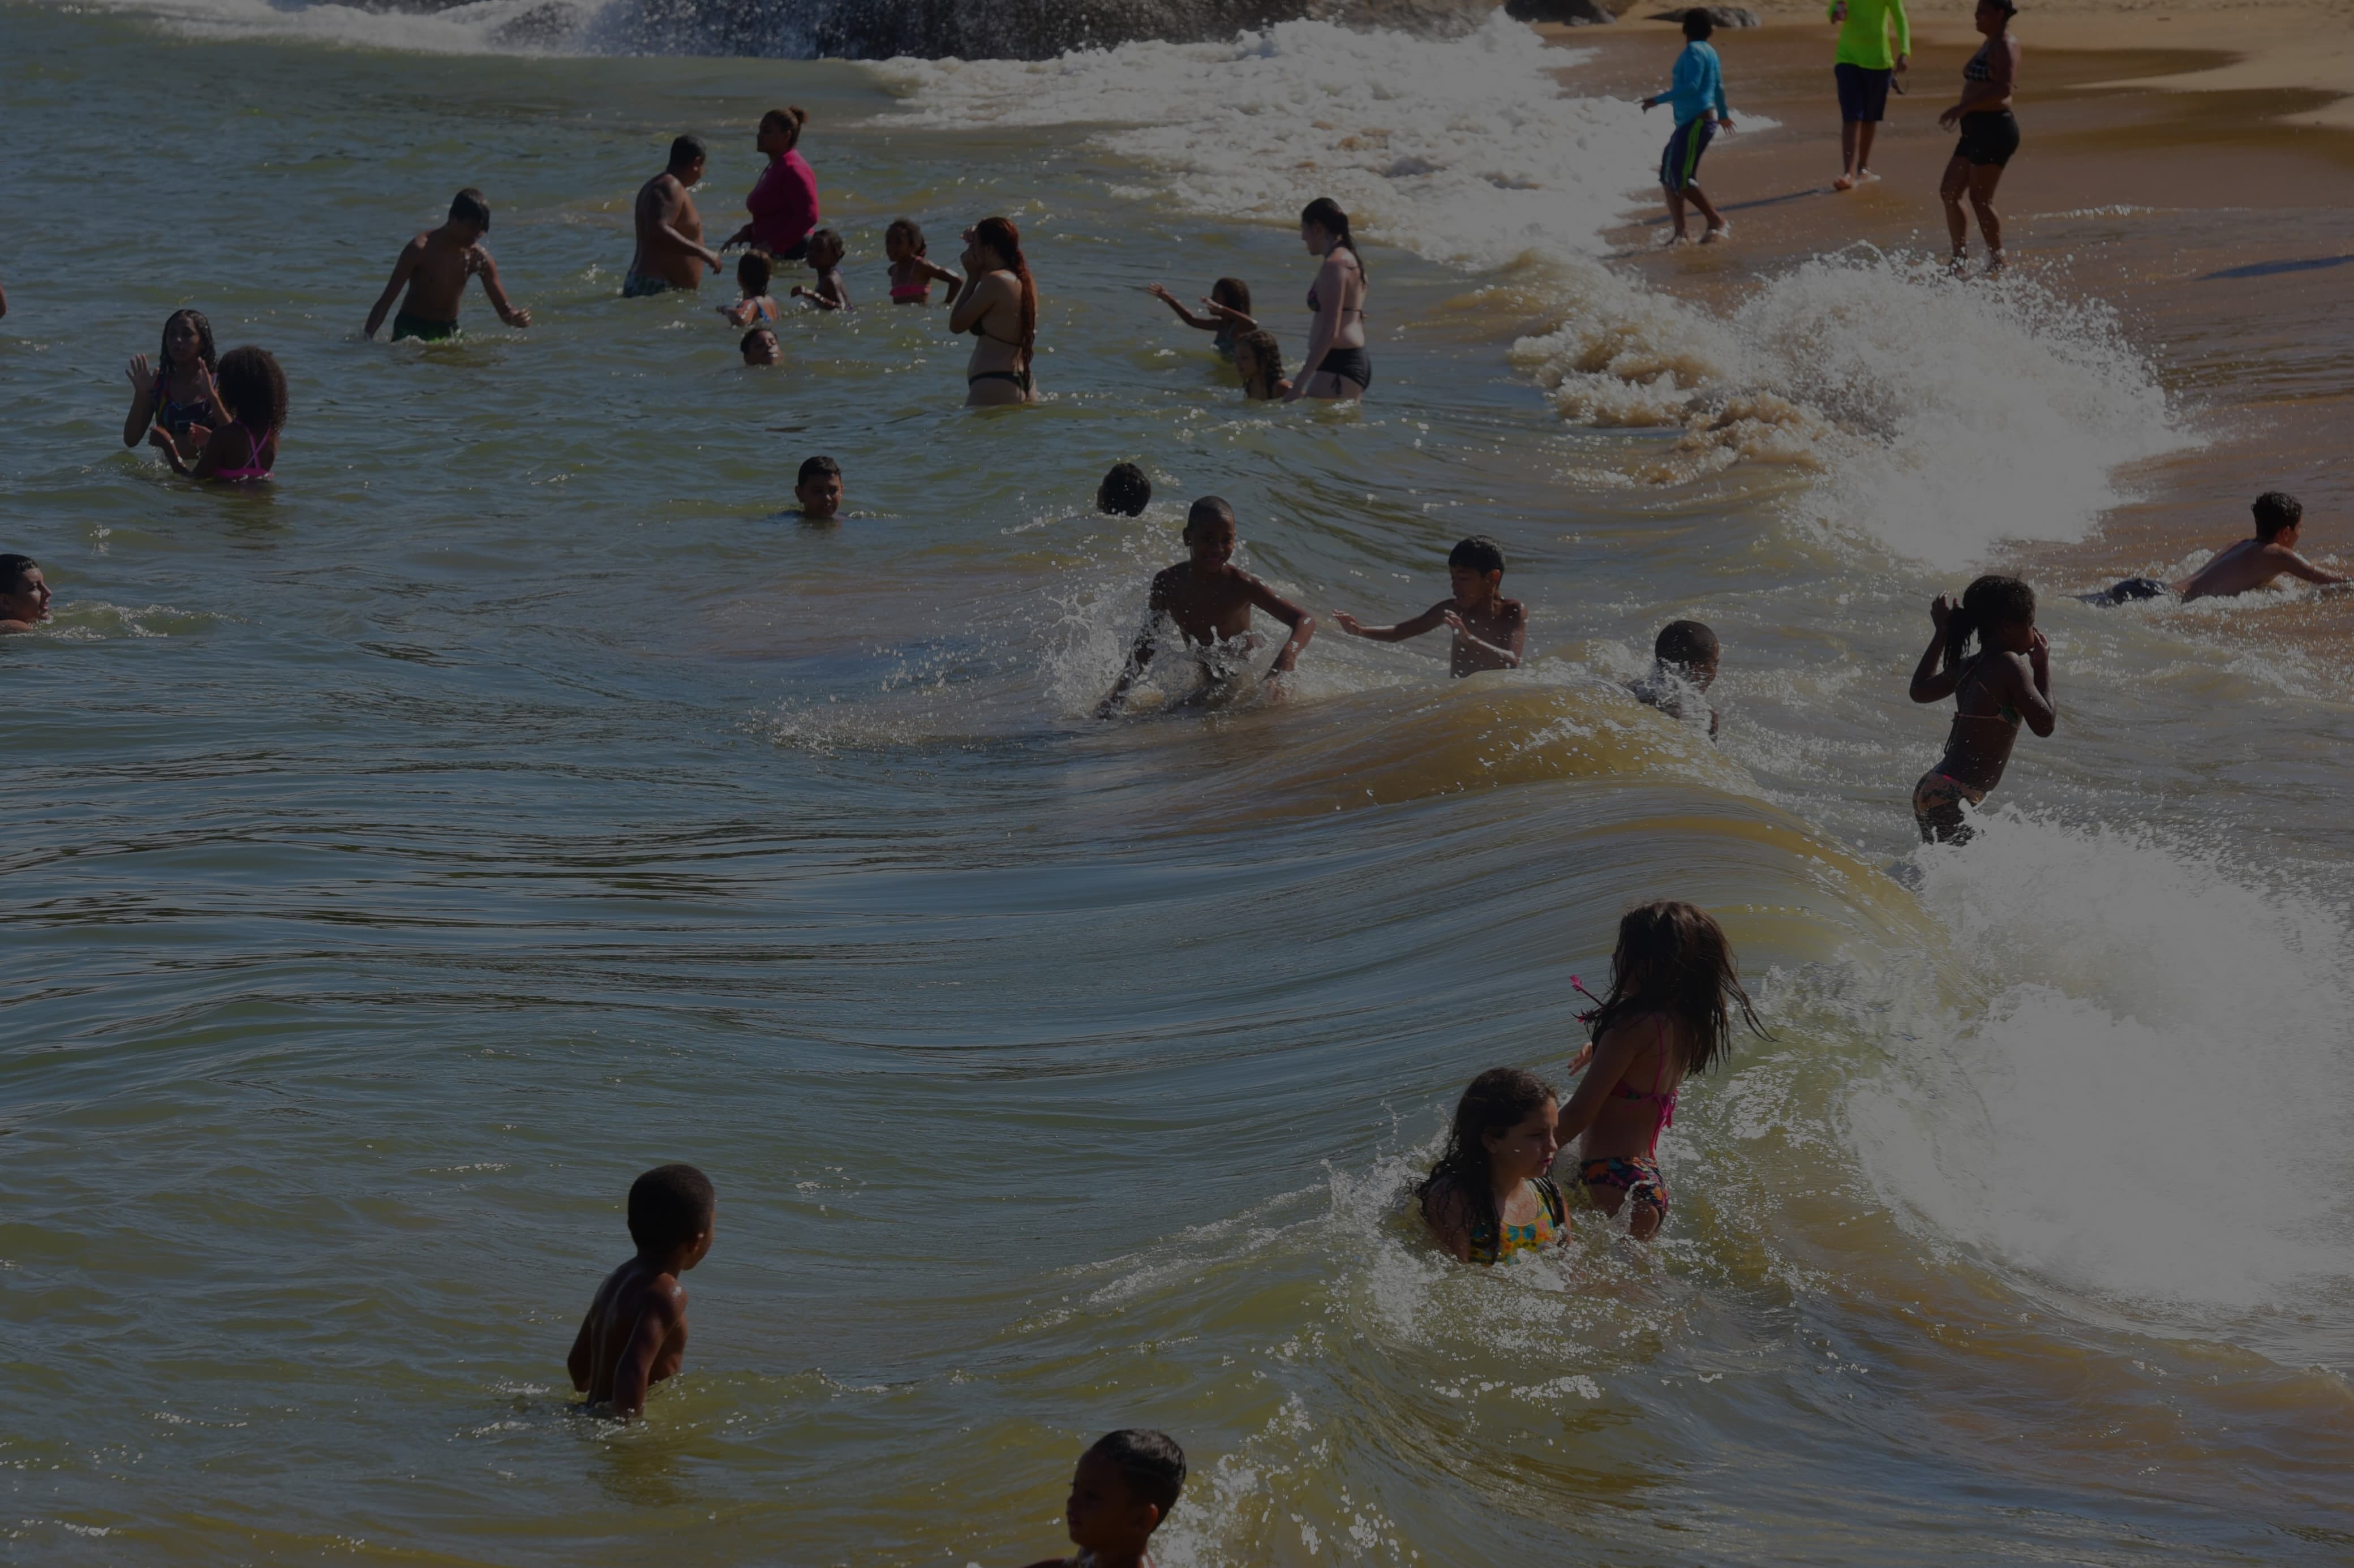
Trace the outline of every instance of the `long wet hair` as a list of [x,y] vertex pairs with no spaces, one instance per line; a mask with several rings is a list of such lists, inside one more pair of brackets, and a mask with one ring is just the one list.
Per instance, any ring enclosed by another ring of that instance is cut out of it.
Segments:
[[164,375],[168,376],[173,368],[170,340],[174,325],[184,318],[190,322],[196,334],[198,357],[209,372],[217,373],[218,362],[213,333],[207,318],[202,312],[190,308],[184,308],[170,313],[163,326],[159,362]]
[[236,419],[250,431],[259,429],[271,435],[282,429],[288,415],[288,390],[282,370],[272,355],[258,346],[245,345],[231,350],[221,358],[217,377],[219,396]]
[[1318,197],[1302,210],[1301,222],[1317,224],[1332,236],[1332,247],[1349,249],[1358,266],[1361,277],[1370,281],[1363,257],[1351,234],[1349,216],[1331,197]]
[[1284,377],[1284,368],[1278,341],[1269,330],[1259,328],[1241,334],[1235,341],[1237,349],[1248,347],[1257,363],[1261,376],[1257,384],[1246,383],[1246,390],[1255,399],[1268,400],[1277,396],[1276,388]]
[[798,106],[789,106],[783,109],[771,109],[764,114],[759,123],[759,130],[780,129],[786,133],[786,151],[790,153],[797,147],[799,138],[809,117],[807,111]]
[[1028,371],[1034,351],[1037,310],[1035,286],[1022,249],[1019,230],[1008,217],[991,217],[981,220],[974,228],[974,241],[995,251],[1018,279],[1021,291],[1020,325],[1020,353],[1022,368]]
[[1466,1204],[1474,1255],[1494,1251],[1501,1233],[1486,1135],[1510,1132],[1549,1101],[1558,1101],[1554,1090],[1531,1073],[1519,1068],[1496,1067],[1479,1074],[1462,1094],[1455,1111],[1447,1143],[1437,1161],[1417,1190],[1417,1198],[1427,1219],[1434,1194],[1455,1197]]
[[1693,905],[1680,901],[1659,901],[1629,909],[1622,916],[1613,956],[1611,992],[1585,1021],[1592,1039],[1597,1042],[1619,1021],[1649,1012],[1663,1012],[1681,1025],[1681,1073],[1686,1075],[1704,1074],[1731,1055],[1734,1014],[1760,1038],[1768,1038],[1738,977],[1729,941],[1715,919]]
[[2008,577],[1989,575],[1978,578],[1965,590],[1959,606],[1949,613],[1946,625],[1945,664],[1950,667],[1964,659],[1969,639],[1976,637],[1982,653],[1988,646],[1986,633],[1991,628],[2013,624],[2032,624],[2036,609],[2033,590],[2022,581]]

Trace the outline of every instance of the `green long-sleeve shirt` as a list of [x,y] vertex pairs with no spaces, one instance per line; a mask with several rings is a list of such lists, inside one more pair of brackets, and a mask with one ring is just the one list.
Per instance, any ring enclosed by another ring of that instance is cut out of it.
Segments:
[[[1902,0],[1847,0],[1847,15],[1839,37],[1835,61],[1873,69],[1893,69],[1895,55],[1910,56],[1912,49],[1909,21]],[[1892,53],[1888,37],[1888,22],[1893,18],[1896,40]],[[1826,9],[1827,19],[1837,7],[1838,0],[1834,0]]]

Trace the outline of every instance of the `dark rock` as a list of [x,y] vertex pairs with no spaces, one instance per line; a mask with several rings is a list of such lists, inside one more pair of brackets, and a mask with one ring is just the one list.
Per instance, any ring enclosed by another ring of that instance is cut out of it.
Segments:
[[1505,6],[1508,16],[1525,22],[1582,26],[1609,24],[1617,19],[1598,0],[1506,0]]
[[1756,28],[1764,24],[1758,14],[1745,7],[1728,5],[1708,5],[1676,9],[1652,14],[1650,19],[1681,23],[1691,10],[1700,10],[1707,15],[1715,27],[1728,29]]

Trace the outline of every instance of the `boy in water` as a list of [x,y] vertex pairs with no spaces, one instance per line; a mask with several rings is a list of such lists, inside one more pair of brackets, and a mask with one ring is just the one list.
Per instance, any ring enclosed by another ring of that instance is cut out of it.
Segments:
[[1129,461],[1113,465],[1099,485],[1097,503],[1099,513],[1134,517],[1140,515],[1150,503],[1152,492],[1150,481],[1139,465]]
[[1708,224],[1701,243],[1718,243],[1729,238],[1729,227],[1702,191],[1696,180],[1698,163],[1720,124],[1727,133],[1734,129],[1723,90],[1721,62],[1708,40],[1714,26],[1705,8],[1693,6],[1684,12],[1681,25],[1687,43],[1674,63],[1670,89],[1640,101],[1645,111],[1664,101],[1671,105],[1676,125],[1661,158],[1661,180],[1674,229],[1669,244],[1688,243],[1685,206],[1687,197],[1698,207]]
[[1640,701],[1679,720],[1697,719],[1699,709],[1705,707],[1708,716],[1708,733],[1712,740],[1719,734],[1720,719],[1716,710],[1701,700],[1718,674],[1721,649],[1717,637],[1708,626],[1693,620],[1675,620],[1664,627],[1655,639],[1655,664],[1649,674],[1628,684],[1628,689]]
[[1452,630],[1450,673],[1458,678],[1481,671],[1517,669],[1522,664],[1525,636],[1525,609],[1521,601],[1502,597],[1500,590],[1506,560],[1499,544],[1485,536],[1473,536],[1458,543],[1447,558],[1453,595],[1410,620],[1384,627],[1368,627],[1345,611],[1335,611],[1334,620],[1350,635],[1393,643],[1418,636],[1445,624]]
[[481,241],[492,224],[486,198],[472,186],[456,194],[443,226],[415,237],[402,249],[387,284],[368,316],[363,334],[372,340],[405,288],[407,295],[394,319],[393,342],[407,338],[437,341],[453,337],[459,331],[458,315],[468,281],[479,275],[485,293],[504,323],[521,329],[530,325],[530,312],[511,305],[499,281],[494,261]]
[[819,455],[805,460],[799,471],[794,493],[806,520],[815,522],[832,521],[835,518],[843,499],[843,484],[841,468],[830,456]]
[[0,634],[26,632],[50,618],[50,592],[41,569],[30,556],[13,553],[0,555]]
[[1290,633],[1265,678],[1271,689],[1280,676],[1291,671],[1316,628],[1313,617],[1274,593],[1258,578],[1230,565],[1238,542],[1237,521],[1228,503],[1213,495],[1193,502],[1182,533],[1190,558],[1155,574],[1149,597],[1149,620],[1136,640],[1127,666],[1097,713],[1107,717],[1118,708],[1153,656],[1155,633],[1163,617],[1174,623],[1207,680],[1207,688],[1195,701],[1230,693],[1247,668],[1246,656],[1257,644],[1250,630],[1254,607],[1284,622]]
[[1150,1539],[1180,1496],[1188,1471],[1181,1446],[1162,1432],[1125,1428],[1105,1436],[1084,1453],[1075,1471],[1065,1516],[1069,1539],[1079,1550],[1072,1558],[1042,1560],[1030,1568],[1152,1568],[1147,1550]]
[[641,1414],[650,1385],[679,1372],[687,1339],[686,1296],[677,1277],[696,1266],[711,1248],[716,1201],[709,1179],[690,1164],[670,1164],[644,1172],[632,1183],[628,1199],[628,1224],[638,1252],[609,1276],[596,1293],[567,1361],[571,1380],[591,1408],[604,1407],[623,1419]]
[[807,260],[816,274],[816,287],[794,286],[790,296],[802,299],[826,311],[853,309],[841,269],[847,248],[838,232],[829,228],[817,228],[808,237]]
[[2296,547],[2301,536],[2302,504],[2295,497],[2275,491],[2260,495],[2253,504],[2254,535],[2221,551],[2191,576],[2171,584],[2147,577],[2126,579],[2101,593],[2084,597],[2084,602],[2105,606],[2170,596],[2187,602],[2200,598],[2233,596],[2266,586],[2285,573],[2319,585],[2344,584],[2354,579],[2317,567],[2298,554]]
[[774,332],[769,327],[762,326],[748,332],[738,343],[744,365],[750,366],[774,366],[783,363],[781,345]]

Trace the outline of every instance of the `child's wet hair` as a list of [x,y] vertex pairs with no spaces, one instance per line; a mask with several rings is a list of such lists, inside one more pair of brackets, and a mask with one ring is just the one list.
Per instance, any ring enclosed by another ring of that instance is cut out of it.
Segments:
[[839,479],[842,475],[842,471],[837,461],[829,456],[818,455],[808,458],[801,464],[797,477],[797,485],[804,485],[820,477],[830,476]]
[[1492,1250],[1501,1224],[1496,1208],[1488,1136],[1503,1134],[1521,1125],[1547,1103],[1559,1103],[1554,1089],[1532,1074],[1515,1067],[1495,1067],[1477,1075],[1458,1100],[1445,1148],[1416,1194],[1427,1217],[1433,1193],[1441,1193],[1468,1205],[1470,1236],[1475,1251]]
[[756,249],[747,249],[739,259],[736,273],[738,284],[748,296],[764,295],[768,292],[772,276],[772,263],[766,254]]
[[1182,534],[1189,538],[1199,526],[1223,522],[1232,524],[1238,522],[1231,505],[1222,498],[1214,495],[1198,498],[1190,506]]
[[1188,1473],[1182,1447],[1165,1433],[1149,1429],[1121,1429],[1106,1435],[1090,1446],[1088,1453],[1103,1456],[1118,1468],[1131,1495],[1156,1507],[1163,1520],[1178,1499]]
[[748,355],[763,338],[774,340],[773,329],[764,326],[756,326],[746,333],[739,342],[739,352]]
[[1696,620],[1680,620],[1669,623],[1659,632],[1655,641],[1654,654],[1658,661],[1672,668],[1687,671],[1702,669],[1716,662],[1720,655],[1720,642],[1711,628]]
[[1245,281],[1232,277],[1221,277],[1214,281],[1210,291],[1210,299],[1245,315],[1253,315],[1250,290]]
[[[1260,383],[1271,393],[1274,387],[1284,378],[1284,368],[1278,342],[1271,332],[1264,328],[1256,328],[1237,335],[1235,341],[1236,350],[1248,349],[1257,363]],[[1255,395],[1258,387],[1251,387]]]
[[1699,41],[1710,38],[1714,29],[1714,23],[1707,8],[1702,6],[1691,6],[1684,11],[1681,19],[1682,34],[1689,40]]
[[691,1164],[676,1163],[657,1167],[640,1175],[630,1188],[627,1209],[629,1231],[641,1251],[663,1252],[689,1244],[710,1227],[716,1210],[716,1195],[709,1178]]
[[492,219],[491,210],[486,197],[478,188],[465,187],[452,198],[448,216],[450,220],[474,224],[486,233],[490,230]]
[[1503,550],[1498,542],[1486,535],[1473,535],[1464,539],[1451,549],[1447,561],[1449,567],[1461,567],[1482,573],[1492,571],[1500,572],[1506,569],[1506,561]]
[[288,414],[288,391],[283,373],[273,355],[257,346],[244,345],[222,355],[217,372],[217,385],[222,400],[238,421],[249,428],[275,432],[283,429]]
[[1946,622],[1945,660],[1950,663],[1967,655],[1969,638],[1976,636],[1982,651],[1987,645],[1985,633],[1999,626],[2033,623],[2035,609],[2034,591],[2020,579],[1988,574],[1974,580],[1965,591],[1959,605],[1950,612]]
[[1107,473],[1099,488],[1099,503],[1105,511],[1133,517],[1142,514],[1150,503],[1152,492],[1150,482],[1140,465],[1132,461],[1122,461],[1114,465]]
[[13,553],[0,554],[0,594],[13,594],[20,590],[28,573],[37,568],[37,562],[28,556]]
[[2256,498],[2252,508],[2257,537],[2261,540],[2269,540],[2286,529],[2300,524],[2302,516],[2302,504],[2296,497],[2281,492],[2268,492]]
[[815,254],[822,245],[829,249],[838,260],[846,256],[846,247],[840,232],[829,227],[813,229],[807,238],[807,248],[811,256]]
[[913,255],[927,256],[927,243],[921,228],[914,220],[903,217],[892,221],[887,227],[885,236],[886,243],[894,236],[904,238]]
[[170,339],[174,324],[185,318],[191,323],[196,334],[198,356],[208,371],[218,372],[218,359],[212,330],[207,318],[202,312],[190,308],[184,308],[171,313],[164,325],[159,357],[159,368],[167,372],[172,365]]
[[1654,1012],[1667,1012],[1683,1026],[1684,1050],[1681,1066],[1686,1075],[1703,1074],[1731,1054],[1731,1022],[1734,1012],[1754,1033],[1768,1038],[1738,977],[1729,941],[1718,923],[1698,906],[1681,901],[1659,901],[1629,909],[1621,918],[1613,957],[1611,991],[1586,1023],[1596,1042],[1619,1018]]

